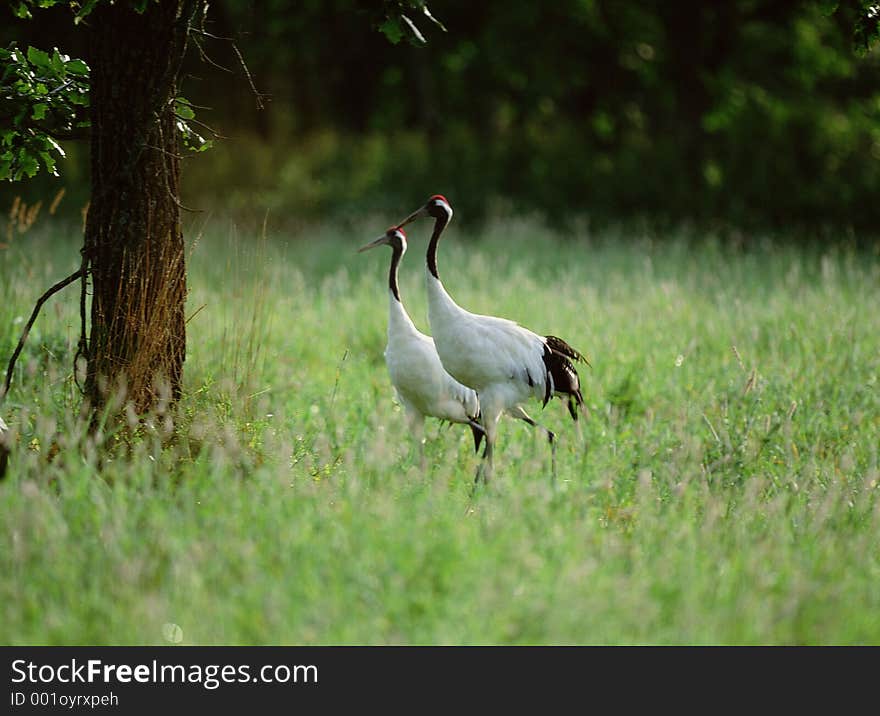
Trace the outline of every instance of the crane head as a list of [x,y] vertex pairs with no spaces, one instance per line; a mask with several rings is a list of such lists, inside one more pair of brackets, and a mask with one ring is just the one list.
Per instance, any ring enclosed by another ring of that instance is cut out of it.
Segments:
[[452,217],[453,211],[449,202],[442,194],[435,194],[430,197],[427,203],[411,214],[398,225],[402,227],[419,218],[426,216],[430,216],[436,219],[442,219],[447,224]]
[[405,251],[407,246],[406,235],[401,227],[390,227],[384,234],[368,244],[360,248],[357,252],[362,252],[383,245],[389,245],[396,250]]

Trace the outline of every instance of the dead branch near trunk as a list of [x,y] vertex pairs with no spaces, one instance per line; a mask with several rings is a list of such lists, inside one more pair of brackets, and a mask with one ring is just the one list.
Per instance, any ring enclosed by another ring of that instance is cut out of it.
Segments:
[[0,405],[5,400],[10,388],[15,364],[23,348],[30,331],[37,318],[40,311],[44,303],[53,295],[78,279],[84,275],[85,268],[81,268],[55,284],[39,297],[9,362],[3,391],[0,395]]

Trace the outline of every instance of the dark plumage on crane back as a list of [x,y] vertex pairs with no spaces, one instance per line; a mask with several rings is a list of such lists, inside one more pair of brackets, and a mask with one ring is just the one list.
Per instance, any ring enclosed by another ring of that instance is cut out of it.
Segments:
[[543,361],[547,371],[547,377],[543,407],[547,404],[554,394],[563,395],[568,395],[568,410],[573,420],[578,421],[578,414],[577,409],[583,407],[584,401],[580,389],[579,376],[571,360],[580,361],[590,365],[586,358],[563,340],[554,336],[545,336],[545,342]]
[[548,334],[545,338],[547,344],[551,350],[561,354],[574,361],[580,361],[590,366],[589,360],[562,339]]

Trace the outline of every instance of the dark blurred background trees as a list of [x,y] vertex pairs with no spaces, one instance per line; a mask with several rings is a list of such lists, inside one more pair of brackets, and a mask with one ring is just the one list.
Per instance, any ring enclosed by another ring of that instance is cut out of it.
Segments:
[[[396,217],[433,191],[450,195],[464,219],[477,219],[489,212],[539,212],[556,219],[587,215],[596,219],[719,220],[746,227],[848,226],[871,231],[880,219],[880,50],[866,51],[856,32],[865,3],[806,2],[662,0],[561,0],[552,3],[455,0],[433,0],[431,10],[449,32],[425,24],[426,47],[390,43],[374,27],[367,6],[352,0],[227,0],[212,2],[207,30],[236,42],[205,38],[201,48],[220,69],[191,51],[182,93],[201,109],[198,116],[226,138],[184,166],[184,203],[202,208],[301,220],[351,216],[366,210]],[[29,24],[8,23],[1,40],[61,47],[78,56],[68,36],[69,20],[47,15]],[[3,188],[3,199],[24,191],[49,197],[56,187],[68,186],[67,206],[74,206],[86,172],[75,165],[86,153],[72,149],[73,165],[61,179]],[[246,60],[256,88],[267,97],[263,111],[241,69],[236,48]]]

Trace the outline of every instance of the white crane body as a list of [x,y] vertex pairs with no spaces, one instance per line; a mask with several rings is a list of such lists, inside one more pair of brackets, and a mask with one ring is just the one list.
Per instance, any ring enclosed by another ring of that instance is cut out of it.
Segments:
[[428,315],[437,350],[445,369],[459,381],[479,391],[497,383],[509,382],[517,385],[521,400],[526,400],[533,395],[541,400],[544,396],[546,368],[542,361],[544,339],[510,320],[468,312],[455,304],[440,281],[429,273],[427,277]]
[[468,423],[479,415],[480,409],[476,392],[457,381],[444,368],[432,338],[418,331],[402,304],[389,292],[388,338],[384,356],[391,381],[400,403],[407,411],[459,423]]

